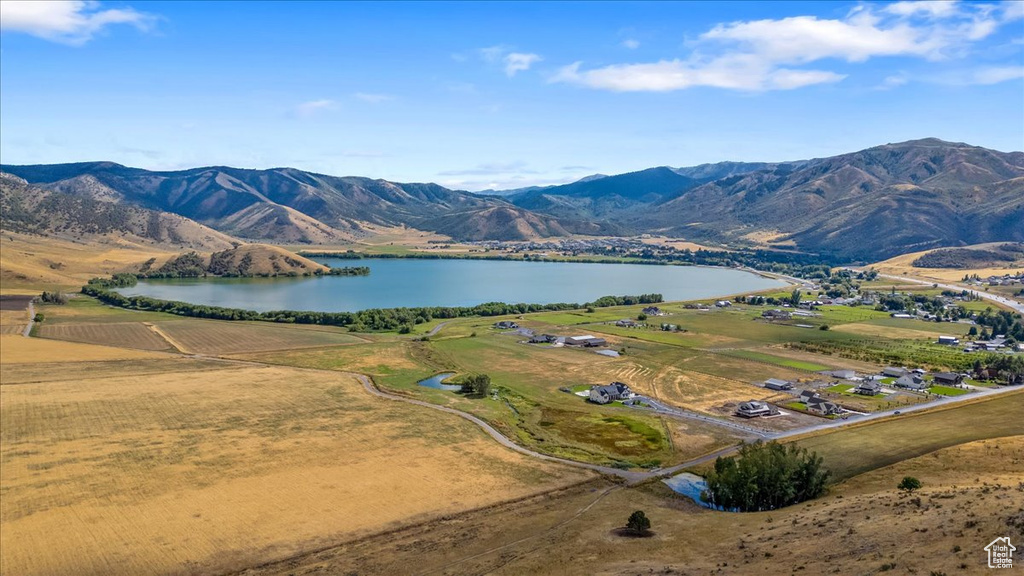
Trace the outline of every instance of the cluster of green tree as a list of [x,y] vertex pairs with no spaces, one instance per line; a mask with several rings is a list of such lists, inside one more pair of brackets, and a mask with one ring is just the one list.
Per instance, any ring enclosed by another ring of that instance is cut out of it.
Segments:
[[650,294],[638,296],[605,296],[590,304],[559,303],[545,304],[512,304],[493,302],[470,307],[434,307],[371,309],[355,312],[278,311],[263,312],[156,299],[143,296],[125,296],[110,289],[134,285],[136,278],[130,274],[120,274],[110,279],[95,278],[82,288],[82,293],[96,298],[108,304],[129,309],[164,312],[185,316],[226,320],[266,321],[286,323],[346,326],[352,331],[390,331],[428,322],[435,318],[446,319],[475,316],[496,316],[547,311],[572,310],[596,306],[600,307],[642,303],[657,303],[662,301],[661,294]]
[[936,321],[954,321],[969,317],[971,313],[962,306],[955,306],[947,309],[945,300],[941,297],[918,294],[899,294],[894,292],[879,294],[876,309],[880,311],[914,313],[918,311],[923,311],[934,315]]
[[205,259],[196,252],[193,251],[171,258],[159,268],[154,271],[148,271],[144,273],[140,273],[138,276],[146,278],[197,278],[205,275],[207,271]]
[[825,469],[821,457],[793,444],[784,445],[774,442],[763,443],[759,441],[740,448],[739,457],[720,457],[716,460],[714,470],[706,477],[707,489],[702,496],[704,500],[717,507],[745,512],[772,510],[816,498],[825,492],[830,473]]
[[491,380],[488,374],[476,374],[465,377],[460,384],[461,386],[461,393],[478,397],[485,397],[489,394],[491,387]]
[[45,291],[40,295],[40,299],[43,303],[60,305],[64,305],[68,303],[69,299],[68,295],[60,291],[52,292]]
[[117,273],[108,278],[93,278],[88,281],[88,286],[94,289],[104,290],[113,288],[128,287],[136,286],[138,278],[135,274],[127,273]]
[[975,322],[979,325],[986,327],[982,332],[981,339],[986,340],[990,337],[996,335],[1002,335],[1007,336],[1008,340],[1013,339],[1013,343],[1020,342],[1024,342],[1024,325],[1020,314],[1003,310],[997,311],[988,308],[975,318]]
[[995,372],[997,379],[1012,384],[1017,384],[1024,383],[1024,356],[1016,355],[1001,355],[988,355],[984,359],[979,359],[975,361],[973,368],[975,375],[980,375],[984,372]]
[[862,272],[856,272],[845,269],[837,269],[831,273],[828,277],[821,280],[823,294],[831,298],[844,298],[849,297],[859,292],[861,287],[861,282],[867,281],[871,281],[877,278],[877,272],[873,270]]
[[357,266],[353,267],[347,267],[331,268],[325,273],[319,270],[313,274],[320,275],[343,276],[366,276],[370,274],[370,268],[365,266]]
[[952,248],[932,251],[920,257],[912,262],[912,266],[922,268],[957,268],[964,269],[988,267],[994,264],[1004,262],[1012,262],[1020,257],[1020,252],[1014,247],[1020,245],[1008,244],[1008,248],[1001,247],[997,250],[987,250],[963,248]]

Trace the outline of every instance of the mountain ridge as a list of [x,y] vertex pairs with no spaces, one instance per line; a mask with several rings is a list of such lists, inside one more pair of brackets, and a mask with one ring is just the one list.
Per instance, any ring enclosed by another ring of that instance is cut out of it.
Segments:
[[447,234],[457,240],[523,240],[571,235],[625,235],[653,233],[744,245],[757,245],[831,254],[844,258],[876,259],[907,251],[992,241],[1024,240],[1024,152],[1001,152],[963,143],[927,138],[883,145],[835,156],[784,162],[724,162],[679,168],[660,166],[612,176],[596,175],[569,184],[525,189],[502,198],[449,189],[434,183],[402,183],[352,176],[339,177],[284,167],[264,170],[212,166],[178,171],[150,171],[102,161],[52,165],[0,166],[0,170],[20,176],[43,188],[100,202],[119,203],[176,214],[238,238],[296,243],[328,244],[360,237],[363,224],[400,225]]

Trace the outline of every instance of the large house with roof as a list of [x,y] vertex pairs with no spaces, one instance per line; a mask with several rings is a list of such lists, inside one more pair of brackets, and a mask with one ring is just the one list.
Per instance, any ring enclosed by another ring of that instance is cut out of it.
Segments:
[[742,417],[748,418],[752,418],[770,415],[771,413],[771,409],[767,403],[755,400],[739,403],[736,414]]
[[589,401],[599,404],[607,404],[614,401],[628,400],[633,393],[628,386],[621,382],[612,382],[611,384],[602,386],[594,386],[590,388]]

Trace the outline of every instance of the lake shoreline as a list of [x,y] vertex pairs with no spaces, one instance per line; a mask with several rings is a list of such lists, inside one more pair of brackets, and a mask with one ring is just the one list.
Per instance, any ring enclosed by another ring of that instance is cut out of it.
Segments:
[[[118,293],[128,297],[136,296],[208,306],[244,309],[260,312],[293,311],[335,313],[404,308],[463,308],[495,303],[548,305],[578,303],[585,306],[609,294],[661,294],[663,301],[679,302],[720,298],[788,287],[789,281],[744,269],[697,265],[642,265],[619,263],[614,267],[592,262],[544,262],[511,260],[386,258],[360,260],[372,270],[368,276],[334,276],[289,278],[290,282],[282,282],[280,278],[218,278],[140,279],[137,285],[117,288]],[[319,262],[329,266],[350,263],[352,259],[331,260],[319,257]]]

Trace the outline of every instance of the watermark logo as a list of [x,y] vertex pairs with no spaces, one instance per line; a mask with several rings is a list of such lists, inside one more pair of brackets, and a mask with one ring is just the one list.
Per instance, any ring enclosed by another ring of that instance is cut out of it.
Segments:
[[988,568],[1012,568],[1013,564],[1013,555],[1016,548],[1011,543],[1009,537],[1001,537],[994,540],[984,548],[988,555]]

